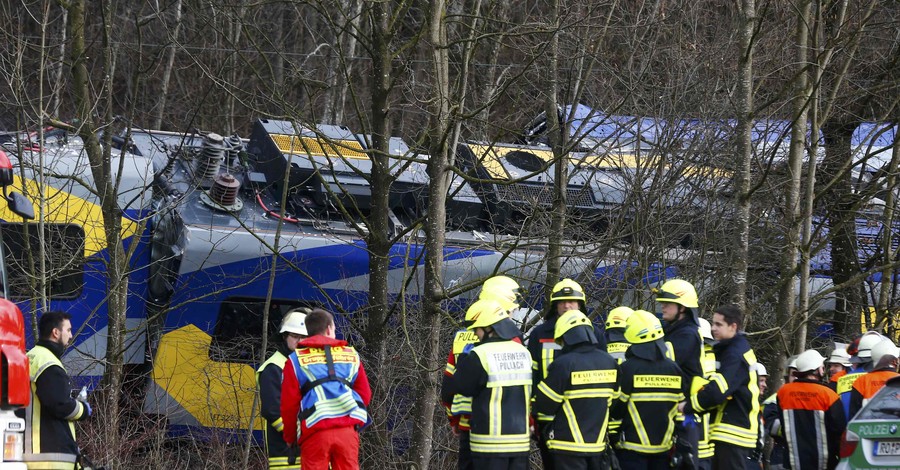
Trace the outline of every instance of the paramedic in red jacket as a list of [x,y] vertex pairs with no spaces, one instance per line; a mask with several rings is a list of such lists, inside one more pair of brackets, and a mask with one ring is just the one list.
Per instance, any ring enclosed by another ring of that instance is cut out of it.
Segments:
[[[310,337],[300,342],[285,364],[281,401],[281,413],[284,425],[284,439],[291,445],[297,443],[300,447],[302,470],[325,470],[329,467],[334,470],[359,469],[359,441],[358,430],[367,424],[369,418],[366,410],[371,398],[371,391],[364,368],[357,352],[344,341],[336,339],[334,322],[331,313],[321,309],[314,309],[306,318],[306,326]],[[299,432],[296,426],[300,421]]]

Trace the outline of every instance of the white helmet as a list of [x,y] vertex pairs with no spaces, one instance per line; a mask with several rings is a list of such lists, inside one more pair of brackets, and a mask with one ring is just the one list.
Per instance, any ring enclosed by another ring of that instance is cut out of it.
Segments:
[[891,356],[895,358],[900,358],[900,350],[890,339],[884,338],[884,339],[871,348],[871,355],[872,361],[878,368],[880,359],[886,356]]
[[871,351],[872,347],[879,343],[883,337],[878,332],[872,331],[868,331],[859,339],[857,357],[863,359],[867,359],[871,358]]
[[797,371],[802,373],[805,372],[811,372],[816,370],[824,365],[825,358],[817,351],[812,349],[805,351],[797,356],[796,363]]
[[755,362],[753,369],[758,373],[756,374],[760,377],[766,377],[769,375],[766,368],[762,363],[758,362],[756,364]]
[[828,363],[835,364],[839,364],[843,366],[848,367],[851,365],[850,360],[850,356],[847,350],[847,344],[843,343],[835,343],[835,349],[831,353],[827,361]]
[[[788,369],[792,369],[796,370],[797,368],[797,361],[798,355],[793,355],[795,356],[791,356],[787,359],[787,363],[786,368]],[[787,371],[788,375],[791,371]]]
[[711,326],[708,320],[703,318],[699,318],[699,329],[701,337],[705,340],[714,340],[711,330]]
[[294,310],[287,313],[283,321],[279,333],[289,333],[298,334],[306,336],[309,334],[305,324],[306,314],[299,310]]

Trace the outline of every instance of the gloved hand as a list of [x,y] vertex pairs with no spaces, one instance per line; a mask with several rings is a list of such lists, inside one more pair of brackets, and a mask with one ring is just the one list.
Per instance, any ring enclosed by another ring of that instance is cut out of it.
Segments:
[[91,405],[87,402],[82,402],[86,409],[86,413],[88,417],[92,416],[92,410]]

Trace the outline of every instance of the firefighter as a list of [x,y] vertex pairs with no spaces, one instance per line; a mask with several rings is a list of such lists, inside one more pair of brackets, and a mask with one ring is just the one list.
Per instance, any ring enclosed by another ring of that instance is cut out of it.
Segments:
[[[459,446],[457,464],[458,470],[472,469],[472,459],[469,441],[469,422],[471,414],[471,398],[452,393],[451,381],[460,358],[463,354],[467,354],[478,340],[477,336],[473,332],[463,328],[455,334],[453,342],[447,358],[441,391],[441,399],[454,433],[458,436]],[[506,276],[495,276],[485,281],[479,294],[479,299],[468,309],[464,322],[465,327],[471,320],[471,316],[479,310],[478,302],[485,300],[495,300],[508,312],[519,308],[519,303],[521,296],[521,289],[517,282]]]
[[826,362],[828,368],[827,372],[829,377],[828,386],[836,391],[839,379],[844,376],[852,365],[850,362],[850,356],[847,350],[847,344],[843,343],[835,343],[835,347]]
[[848,352],[851,356],[850,361],[852,365],[848,372],[838,379],[835,391],[840,396],[846,419],[849,423],[853,416],[850,412],[851,394],[854,382],[862,375],[872,370],[871,351],[872,347],[881,341],[883,337],[878,332],[870,331],[864,334],[848,347]]
[[668,454],[672,444],[676,406],[684,398],[682,372],[675,362],[666,356],[666,347],[663,341],[664,333],[659,320],[651,313],[637,309],[629,318],[624,337],[632,344],[626,353],[626,358],[619,368],[620,397],[612,403],[611,418],[622,420],[619,439],[615,444],[618,461],[622,469],[636,469],[661,470],[671,468]]
[[[627,326],[627,320],[634,311],[634,310],[626,306],[620,306],[613,309],[608,313],[605,324],[605,331],[607,343],[607,352],[620,364],[624,361],[626,351],[630,347],[630,343],[625,339],[624,332]],[[610,444],[618,441],[619,436],[618,431],[622,420],[610,418],[608,432]]]
[[754,367],[758,379],[757,381],[759,392],[760,412],[758,415],[759,424],[758,429],[758,436],[756,448],[751,452],[746,463],[746,470],[760,470],[764,468],[764,451],[766,438],[763,413],[764,403],[763,397],[768,389],[768,381],[767,383],[768,373],[766,367],[761,362],[757,362]]
[[839,398],[835,392],[822,383],[824,376],[824,357],[814,350],[807,350],[797,357],[796,381],[783,385],[777,394],[777,402],[781,418],[781,432],[786,438],[790,466],[791,470],[805,470],[834,469],[838,463],[839,457],[840,437],[847,425]]
[[269,469],[301,469],[296,453],[296,447],[287,445],[283,438],[283,423],[280,406],[283,371],[288,356],[296,349],[299,342],[307,337],[307,331],[305,323],[306,314],[309,310],[304,308],[290,311],[285,315],[279,331],[282,336],[282,341],[278,344],[277,349],[258,369],[256,375],[257,387],[260,398],[260,414],[266,420],[265,433],[265,442]]
[[740,330],[744,318],[739,306],[733,304],[720,307],[713,313],[712,332],[717,341],[714,350],[719,366],[711,381],[690,396],[690,400],[678,406],[686,416],[706,412],[710,413],[710,440],[715,443],[712,469],[732,469],[744,467],[748,456],[756,446],[758,435],[759,394],[758,381],[753,366],[757,361],[746,337]]
[[[673,279],[666,282],[656,290],[656,301],[661,304],[662,317],[665,322],[665,341],[673,358],[682,370],[686,392],[697,388],[702,384],[703,370],[702,366],[703,356],[702,340],[699,333],[698,306],[698,296],[693,284],[681,279]],[[690,468],[699,468],[699,444],[703,426],[701,417],[694,416],[685,423],[685,417],[680,413],[676,418],[676,449],[683,466]]]
[[[769,457],[769,470],[781,470],[785,468],[790,468],[789,463],[789,456],[787,450],[787,443],[781,431],[781,414],[777,402],[777,391],[763,401],[762,415],[763,413],[764,431],[767,437],[771,437],[773,442]],[[792,383],[796,380],[796,376],[792,373],[797,370],[796,361],[798,356],[790,356],[786,362],[785,371],[785,375],[782,380],[784,384]]]
[[872,370],[858,377],[853,384],[850,394],[851,395],[848,419],[852,419],[859,411],[884,385],[889,379],[898,375],[897,369],[900,353],[894,343],[890,339],[884,338],[871,349]]
[[[553,287],[550,298],[550,305],[541,324],[534,327],[530,332],[527,346],[532,358],[533,391],[545,377],[548,369],[560,347],[554,342],[554,334],[556,322],[559,316],[569,310],[578,310],[586,313],[586,296],[581,286],[576,282],[570,279],[563,279]],[[538,432],[535,436],[545,469],[553,470],[552,460],[543,437]],[[606,349],[605,333],[594,324],[594,332],[598,341],[597,348]],[[549,419],[538,414],[535,419],[539,422]]]
[[305,323],[309,337],[299,342],[298,347],[288,358],[284,368],[281,402],[281,414],[284,426],[282,435],[289,445],[299,444],[303,470],[305,470],[351,470],[358,470],[359,440],[358,431],[370,421],[367,410],[372,394],[364,367],[355,349],[344,341],[336,339],[336,330],[332,314],[316,307],[306,316]]
[[609,468],[609,463],[605,457],[609,404],[617,396],[617,362],[606,352],[595,348],[598,341],[594,335],[592,322],[581,311],[569,310],[557,320],[554,335],[556,342],[563,347],[549,369],[547,377],[539,384],[536,393],[535,408],[541,415],[552,416],[552,420],[543,425],[541,435],[545,438],[555,469],[575,469],[598,470]]
[[[704,379],[710,379],[716,371],[716,361],[713,347],[715,340],[712,335],[711,324],[704,318],[698,318],[700,335],[703,342],[703,348],[704,352],[702,358],[701,367]],[[708,470],[712,468],[712,458],[714,454],[714,444],[709,438],[710,424],[708,419],[703,419],[698,424],[700,431],[700,435],[698,439],[698,449],[699,469]]]
[[41,316],[38,323],[39,341],[28,353],[31,384],[31,401],[26,410],[26,431],[30,434],[27,438],[24,458],[29,468],[44,469],[73,469],[80,454],[77,443],[74,422],[83,420],[91,416],[93,410],[89,404],[71,397],[72,386],[68,375],[60,359],[72,339],[71,317],[68,313],[57,311],[48,311]]
[[471,323],[467,327],[480,339],[470,351],[460,359],[451,383],[453,392],[472,398],[472,412],[470,420],[470,443],[474,469],[527,469],[530,446],[529,425],[529,413],[532,378],[529,352],[519,341],[520,331],[501,304],[492,300],[477,301],[478,309],[470,313]]

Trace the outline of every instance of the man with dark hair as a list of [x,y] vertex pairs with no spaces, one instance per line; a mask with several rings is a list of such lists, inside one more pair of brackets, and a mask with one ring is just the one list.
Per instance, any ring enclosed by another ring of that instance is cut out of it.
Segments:
[[690,400],[679,406],[686,415],[694,413],[708,413],[711,419],[710,440],[715,443],[712,469],[730,469],[743,468],[751,451],[756,448],[759,425],[759,391],[757,374],[755,370],[756,358],[745,335],[740,332],[743,316],[739,306],[733,304],[720,307],[713,314],[712,333],[718,342],[713,348],[719,364],[718,370],[702,388],[691,394]]
[[323,309],[314,309],[305,317],[305,324],[309,337],[300,342],[285,364],[281,395],[281,411],[284,439],[289,445],[299,445],[304,470],[335,470],[359,469],[359,430],[369,422],[367,407],[371,399],[371,392],[365,370],[356,350],[345,341],[336,339],[335,327],[332,315]]
[[38,326],[39,339],[36,345],[26,354],[29,360],[32,395],[31,403],[26,410],[26,428],[30,434],[27,439],[24,459],[30,468],[73,468],[80,452],[76,442],[74,422],[85,419],[93,413],[89,403],[79,401],[71,397],[72,386],[68,375],[60,359],[72,338],[71,316],[67,313],[58,311],[45,312],[40,318]]

